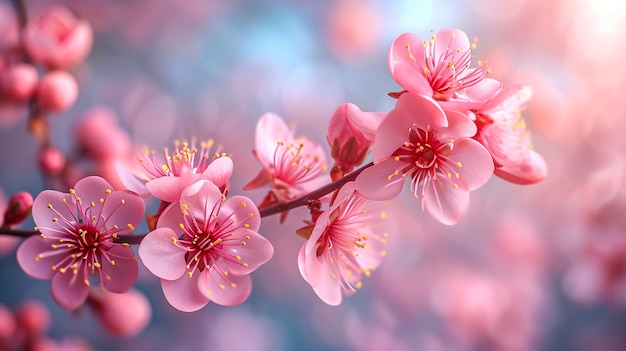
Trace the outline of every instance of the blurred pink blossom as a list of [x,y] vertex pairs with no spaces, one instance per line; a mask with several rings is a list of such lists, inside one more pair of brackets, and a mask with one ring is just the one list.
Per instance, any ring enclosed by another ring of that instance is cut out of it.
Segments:
[[123,159],[129,155],[131,148],[131,139],[127,131],[122,128],[118,123],[116,115],[110,108],[103,106],[93,107],[83,112],[76,123],[74,131],[74,139],[79,152],[97,162],[105,160],[116,160]]
[[65,71],[58,70],[45,73],[41,78],[37,91],[37,102],[40,108],[46,111],[56,112],[65,110],[72,106],[76,101],[78,97],[78,86],[76,80],[72,75]]
[[119,337],[132,337],[137,335],[144,330],[150,321],[152,314],[151,306],[146,296],[137,290],[132,289],[120,294],[111,293],[104,290],[93,290],[87,300],[88,304],[93,308],[97,318],[103,327],[112,335]]
[[2,63],[0,58],[0,95],[4,98],[13,100],[17,102],[23,102],[31,97],[36,91],[39,79],[37,72],[34,66],[26,63],[18,63],[2,67]]
[[28,23],[23,32],[24,44],[28,53],[33,60],[43,64],[52,69],[65,68],[72,66],[81,61],[86,57],[91,49],[93,40],[93,31],[88,22],[76,18],[67,8],[57,5],[52,5],[38,17]]

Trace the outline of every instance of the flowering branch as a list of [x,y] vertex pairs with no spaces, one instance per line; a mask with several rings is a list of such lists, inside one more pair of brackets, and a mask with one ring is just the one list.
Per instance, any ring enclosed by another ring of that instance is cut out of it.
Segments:
[[261,209],[260,212],[261,217],[265,217],[293,209],[298,207],[307,205],[311,201],[318,199],[331,192],[340,188],[347,182],[355,180],[358,175],[364,170],[374,165],[370,162],[364,166],[336,181],[326,185],[310,193],[292,201],[285,203],[280,203]]

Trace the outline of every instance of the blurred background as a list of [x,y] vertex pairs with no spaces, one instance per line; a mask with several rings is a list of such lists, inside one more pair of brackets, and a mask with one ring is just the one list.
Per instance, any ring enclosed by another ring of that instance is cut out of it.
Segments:
[[[428,351],[453,350],[626,350],[626,160],[623,156],[626,106],[621,89],[626,85],[626,66],[620,60],[626,52],[626,4],[617,0],[439,0],[326,0],[176,1],[154,0],[98,1],[56,1],[91,23],[95,31],[94,46],[85,63],[71,69],[80,87],[77,104],[65,112],[50,115],[51,141],[67,155],[75,153],[81,118],[99,108],[112,115],[135,148],[147,145],[158,150],[179,138],[214,139],[236,162],[230,194],[242,194],[260,202],[266,189],[245,192],[241,189],[261,168],[252,155],[255,122],[265,112],[275,112],[294,125],[297,135],[305,134],[324,145],[327,122],[340,103],[352,102],[365,111],[389,111],[396,102],[386,94],[400,89],[387,72],[387,52],[394,39],[405,31],[428,37],[431,31],[454,26],[479,39],[475,58],[490,62],[493,77],[506,83],[522,81],[532,86],[534,94],[523,113],[536,150],[545,157],[550,171],[546,181],[530,186],[513,185],[494,177],[486,186],[472,193],[470,210],[456,226],[443,226],[420,212],[420,205],[406,193],[392,202],[390,215],[397,224],[388,244],[386,259],[354,296],[346,298],[338,308],[320,301],[297,271],[297,254],[303,239],[293,234],[307,214],[304,210],[294,211],[282,226],[275,217],[263,218],[261,231],[276,247],[273,259],[253,274],[253,295],[244,303],[233,308],[211,304],[195,313],[180,313],[167,304],[157,279],[142,268],[136,288],[149,297],[153,320],[141,334],[131,338],[113,338],[102,329],[89,310],[70,313],[55,305],[49,295],[49,282],[32,279],[20,270],[15,259],[15,247],[3,241],[0,263],[0,303],[13,308],[32,298],[43,302],[51,309],[51,338],[79,337],[98,350],[420,350]],[[26,114],[2,125],[0,135],[0,184],[6,197],[20,190],[35,194],[47,187],[38,172],[36,142],[26,130]],[[40,12],[51,1],[25,0],[29,16]],[[85,167],[91,172],[111,174],[113,166]],[[12,11],[11,2],[2,0],[0,11]]]

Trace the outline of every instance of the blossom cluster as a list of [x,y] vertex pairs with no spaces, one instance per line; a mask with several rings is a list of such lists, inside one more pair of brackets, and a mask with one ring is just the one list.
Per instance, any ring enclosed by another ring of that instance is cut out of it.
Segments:
[[[532,94],[530,87],[522,83],[506,84],[491,78],[489,64],[474,60],[475,45],[460,29],[442,29],[425,40],[412,33],[401,34],[393,43],[388,54],[388,68],[401,90],[387,93],[396,105],[389,111],[365,112],[353,103],[342,103],[329,119],[327,133],[328,158],[324,146],[306,135],[300,136],[275,112],[262,115],[256,125],[253,153],[262,167],[241,190],[270,188],[258,204],[230,185],[238,155],[230,154],[212,140],[199,141],[195,138],[174,142],[173,148],[164,147],[162,153],[147,149],[132,164],[120,155],[129,150],[111,151],[125,135],[106,118],[96,118],[82,127],[78,139],[83,154],[89,154],[113,171],[112,180],[97,176],[66,176],[65,182],[73,184],[68,193],[51,189],[43,190],[33,199],[18,197],[4,214],[0,227],[8,232],[31,213],[36,226],[17,250],[17,262],[29,276],[50,281],[50,292],[55,302],[67,310],[75,310],[90,304],[111,332],[126,335],[137,331],[111,317],[110,293],[141,302],[131,296],[141,265],[159,279],[165,300],[175,309],[186,312],[197,311],[211,302],[228,307],[242,303],[252,294],[252,273],[272,259],[275,248],[263,228],[262,218],[278,213],[283,224],[292,209],[304,206],[308,211],[302,228],[285,230],[304,239],[297,256],[298,272],[321,300],[330,305],[339,305],[345,297],[356,292],[387,255],[386,243],[394,228],[390,201],[402,192],[407,178],[409,194],[418,200],[414,210],[427,213],[444,225],[454,225],[464,217],[470,202],[469,193],[485,185],[493,174],[514,184],[533,184],[545,179],[548,170],[544,160],[534,149],[521,112]],[[92,35],[90,27],[63,8],[54,7],[23,27],[21,37],[5,45],[0,62],[1,103],[32,103],[31,127],[41,124],[40,112],[66,109],[77,97],[76,83],[67,72],[57,71],[82,61],[91,47]],[[58,175],[65,162],[47,139],[47,129],[33,128],[42,145],[41,171],[46,176]],[[139,308],[133,316],[146,317],[131,324],[144,325],[150,308]],[[146,200],[158,202],[157,212],[146,215]],[[145,221],[148,233],[133,234]],[[40,82],[32,62],[45,72]],[[137,255],[131,246],[138,244]]]

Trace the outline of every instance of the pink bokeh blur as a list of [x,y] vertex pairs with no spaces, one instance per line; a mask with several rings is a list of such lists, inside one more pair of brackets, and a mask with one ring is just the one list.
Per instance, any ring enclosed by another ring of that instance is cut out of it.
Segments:
[[[456,226],[443,226],[421,211],[421,203],[405,191],[390,203],[389,213],[396,228],[390,236],[385,260],[363,282],[363,287],[336,307],[324,305],[299,274],[297,253],[304,240],[294,234],[309,214],[303,209],[293,210],[282,225],[275,216],[263,219],[259,233],[269,239],[276,250],[272,259],[253,274],[253,293],[243,305],[228,308],[211,304],[196,313],[182,314],[167,304],[157,279],[140,267],[138,289],[148,297],[153,317],[144,331],[130,338],[112,338],[98,327],[97,317],[81,310],[74,315],[53,305],[46,283],[28,278],[17,266],[14,246],[0,237],[0,303],[14,309],[26,299],[40,299],[51,309],[51,334],[57,339],[78,336],[98,350],[184,350],[191,347],[216,350],[486,350],[503,351],[544,350],[626,350],[626,159],[622,153],[626,145],[626,105],[620,89],[626,85],[626,66],[619,61],[626,52],[626,4],[618,0],[517,0],[504,2],[496,0],[392,1],[377,0],[297,1],[139,0],[100,2],[65,0],[61,3],[94,28],[93,49],[85,61],[67,70],[78,82],[79,93],[74,105],[50,118],[51,141],[76,168],[67,176],[76,180],[96,172],[120,188],[111,154],[134,161],[136,152],[145,146],[159,151],[176,139],[213,139],[235,162],[230,195],[246,195],[259,204],[267,189],[242,190],[261,168],[252,154],[256,121],[270,111],[291,122],[296,134],[316,140],[330,156],[330,146],[325,144],[328,123],[338,105],[349,101],[364,111],[388,112],[396,102],[386,94],[400,89],[387,71],[387,53],[394,39],[406,31],[425,37],[441,28],[454,27],[477,39],[476,59],[488,60],[492,79],[530,84],[534,94],[522,112],[536,152],[544,156],[549,176],[537,185],[513,185],[493,176],[483,188],[473,191],[468,212]],[[27,111],[0,95],[0,184],[6,197],[23,190],[35,194],[50,186],[41,180],[36,140],[27,130]],[[0,52],[7,57],[17,39],[11,2],[0,2]],[[43,0],[25,0],[28,14],[38,14],[51,2]],[[15,62],[0,61],[0,72]]]

